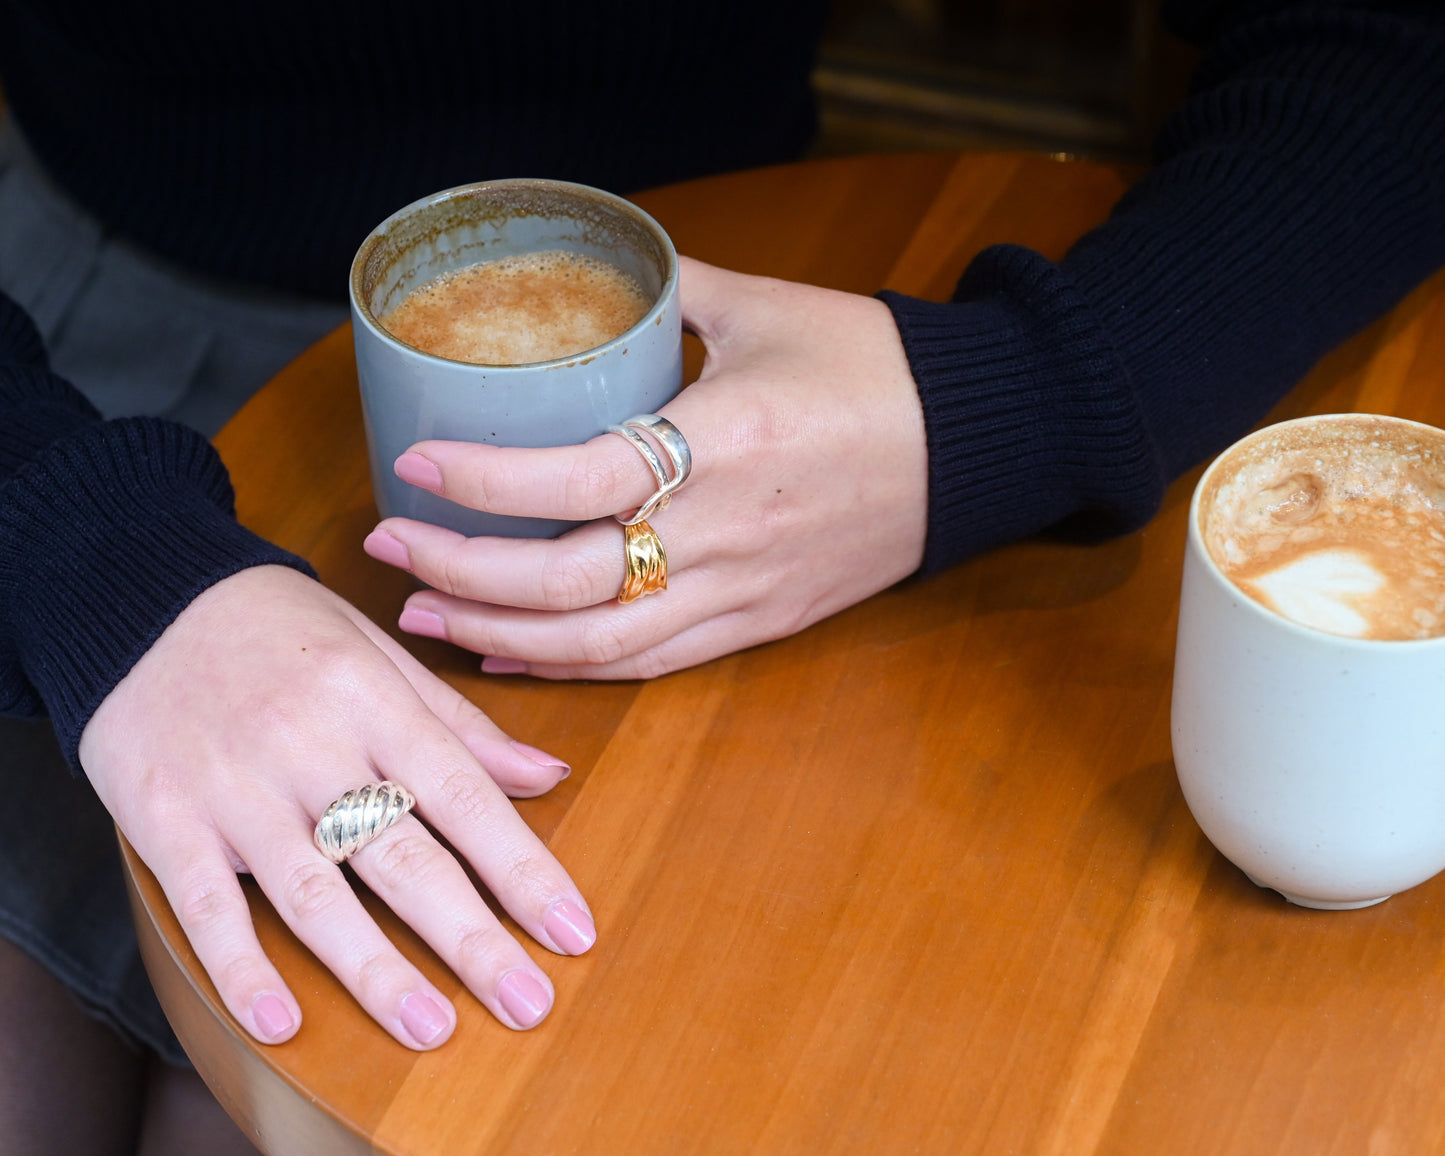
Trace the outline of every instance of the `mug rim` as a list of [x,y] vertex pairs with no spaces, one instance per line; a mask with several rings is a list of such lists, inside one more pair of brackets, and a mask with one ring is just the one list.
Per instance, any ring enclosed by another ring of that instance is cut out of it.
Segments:
[[1265,606],[1247,593],[1223,571],[1204,542],[1199,516],[1203,495],[1210,478],[1233,451],[1259,438],[1283,429],[1305,425],[1325,424],[1345,419],[1365,419],[1424,430],[1445,439],[1445,429],[1412,419],[1367,412],[1341,411],[1329,413],[1305,415],[1264,425],[1239,438],[1217,454],[1206,467],[1195,485],[1189,506],[1187,542],[1189,551],[1201,559],[1206,573],[1248,607],[1250,612],[1279,628],[1306,639],[1368,651],[1405,646],[1416,649],[1445,646],[1445,634],[1424,638],[1402,639],[1371,639],[1333,633],[1297,622]]
[[[668,233],[649,213],[625,197],[594,186],[550,178],[520,177],[491,179],[454,186],[425,195],[396,210],[371,229],[354,254],[349,272],[348,291],[353,319],[359,319],[372,334],[399,351],[443,365],[469,368],[488,375],[527,372],[579,364],[598,358],[632,338],[657,321],[675,295],[679,276],[678,254]],[[530,188],[574,194],[586,199],[598,200],[614,210],[632,216],[659,241],[664,260],[664,275],[655,301],[637,322],[607,342],[563,357],[534,362],[497,364],[464,361],[435,354],[399,339],[381,324],[361,293],[362,272],[371,252],[381,243],[390,227],[422,210],[451,201],[475,196],[485,191],[506,188]]]

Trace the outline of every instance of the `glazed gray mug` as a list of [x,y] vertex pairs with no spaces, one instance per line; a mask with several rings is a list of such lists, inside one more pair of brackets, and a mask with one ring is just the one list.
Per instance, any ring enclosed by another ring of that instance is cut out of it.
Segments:
[[[403,482],[393,472],[393,461],[417,441],[439,439],[531,448],[578,444],[635,415],[655,412],[678,392],[683,381],[677,256],[669,237],[650,216],[624,199],[588,186],[541,179],[513,179],[478,183],[438,192],[400,209],[376,227],[359,248],[351,268],[350,296],[356,357],[374,492],[382,517],[403,516],[441,525],[471,536],[553,537],[574,525],[564,521],[508,516],[469,509]],[[637,279],[652,305],[632,328],[605,344],[566,358],[520,365],[479,365],[435,356],[396,339],[378,322],[413,289],[443,274],[474,263],[531,252],[561,249],[607,261]]]

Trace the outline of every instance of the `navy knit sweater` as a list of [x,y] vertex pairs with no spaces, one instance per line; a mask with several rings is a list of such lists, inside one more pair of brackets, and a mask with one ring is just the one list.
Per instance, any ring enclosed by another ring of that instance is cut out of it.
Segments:
[[[1206,49],[1190,98],[1161,133],[1154,168],[1058,266],[1021,247],[993,247],[972,262],[949,304],[888,295],[924,403],[930,466],[928,572],[1017,537],[1066,523],[1099,534],[1135,528],[1152,515],[1168,482],[1245,431],[1326,351],[1378,315],[1445,261],[1445,10],[1438,4],[1176,0],[1165,7],[1173,26]],[[805,77],[821,13],[816,4],[628,4],[583,4],[565,21],[549,6],[508,6],[513,33],[502,35],[498,17],[455,29],[456,63],[438,60],[436,28],[399,26],[361,0],[310,25],[317,6],[287,4],[270,13],[184,4],[158,29],[124,3],[0,1],[0,77],[32,147],[66,191],[123,234],[202,271],[308,292],[340,288],[352,249],[374,222],[417,194],[493,174],[537,171],[624,190],[796,154],[812,125]],[[224,468],[200,436],[158,419],[103,421],[75,390],[49,372],[33,325],[0,296],[0,714],[50,715],[69,758],[96,706],[199,590],[250,564],[304,564],[237,526]]]

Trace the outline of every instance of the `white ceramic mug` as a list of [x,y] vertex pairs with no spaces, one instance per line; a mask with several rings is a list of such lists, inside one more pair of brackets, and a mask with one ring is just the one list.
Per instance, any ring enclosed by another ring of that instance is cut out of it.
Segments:
[[[1343,909],[1369,906],[1445,870],[1445,637],[1383,642],[1331,634],[1292,622],[1244,593],[1222,572],[1207,548],[1201,519],[1211,480],[1241,447],[1288,429],[1330,437],[1330,425],[1359,415],[1326,415],[1268,427],[1232,446],[1203,475],[1191,503],[1174,671],[1172,730],[1175,763],[1183,793],[1197,822],[1216,847],[1254,881],[1307,908]],[[1372,418],[1432,438],[1445,438],[1441,431],[1392,418]]]
[[[507,516],[469,509],[399,480],[391,467],[397,457],[418,440],[439,439],[528,447],[580,444],[635,415],[654,412],[681,390],[683,369],[676,251],[664,230],[643,210],[616,195],[573,183],[524,178],[484,182],[439,192],[398,210],[365,238],[353,262],[349,285],[355,346],[375,497],[382,517],[405,516],[442,525],[471,536],[553,537],[573,525],[564,521]],[[482,261],[557,248],[600,259],[628,272],[643,288],[652,306],[632,328],[602,346],[551,361],[501,367],[454,361],[422,351],[395,338],[378,321],[411,290],[443,274]]]

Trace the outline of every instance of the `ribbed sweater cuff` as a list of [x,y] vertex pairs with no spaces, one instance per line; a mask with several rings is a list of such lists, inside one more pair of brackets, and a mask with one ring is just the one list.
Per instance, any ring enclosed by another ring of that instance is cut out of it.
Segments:
[[[34,457],[37,451],[70,432],[100,420],[100,414],[87,399],[63,380],[43,367],[43,357],[40,363],[0,363],[0,487]],[[6,347],[0,343],[0,358]],[[0,323],[6,315],[0,310]]]
[[65,755],[75,767],[80,734],[96,708],[182,610],[200,593],[225,577],[251,566],[274,563],[312,573],[304,561],[262,540],[233,520],[234,499],[226,471],[212,447],[197,433],[177,424],[137,417],[82,426],[53,443],[0,489],[0,622],[8,623],[11,635],[0,639],[0,713],[33,715],[48,711]]
[[1088,309],[1060,270],[1035,252],[1015,246],[999,246],[983,251],[968,268],[951,304],[935,304],[884,291],[879,295],[893,312],[922,400],[929,456],[929,531],[922,571],[930,574],[999,544],[1038,532],[1070,518],[1085,519],[1098,531],[1122,531],[1143,523],[1155,511],[1164,483],[1117,358]]

